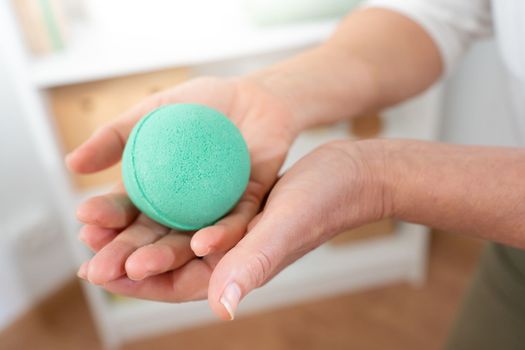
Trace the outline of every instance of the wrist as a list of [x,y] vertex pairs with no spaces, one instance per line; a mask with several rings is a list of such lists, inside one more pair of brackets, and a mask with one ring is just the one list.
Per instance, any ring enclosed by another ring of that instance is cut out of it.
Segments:
[[358,181],[357,186],[359,190],[356,197],[361,214],[360,222],[365,223],[373,222],[393,216],[393,192],[397,182],[394,176],[390,157],[388,157],[389,147],[389,140],[371,139],[370,140],[350,141],[345,141],[345,145],[346,152],[350,157],[350,161],[356,164]]
[[328,204],[324,202],[325,214],[330,216],[330,220],[323,220],[327,234],[339,232],[345,229],[353,228],[392,216],[391,194],[392,182],[385,159],[384,140],[370,140],[356,141],[346,140],[328,143],[321,148],[324,152],[317,166],[324,168],[323,172],[327,178],[333,177],[326,185],[322,197],[328,193],[332,193],[331,199]]
[[336,45],[332,43],[326,43],[284,62],[247,76],[243,79],[254,82],[281,100],[290,111],[291,122],[299,132],[306,129],[321,125],[333,123],[362,114],[376,106],[376,85],[372,67],[367,63]]
[[291,129],[297,134],[309,128],[307,121],[304,117],[307,113],[306,109],[307,105],[302,103],[300,94],[295,93],[299,82],[287,71],[278,66],[273,66],[241,78],[247,83],[255,84],[280,101],[280,102],[288,111],[289,120],[288,121]]

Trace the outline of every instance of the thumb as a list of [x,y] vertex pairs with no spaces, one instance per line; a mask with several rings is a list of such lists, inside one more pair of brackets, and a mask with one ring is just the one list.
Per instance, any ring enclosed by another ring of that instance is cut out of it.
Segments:
[[301,256],[298,252],[306,253],[309,249],[301,249],[305,244],[301,242],[306,235],[299,234],[305,231],[303,216],[298,214],[297,206],[288,204],[286,210],[278,209],[264,211],[255,225],[241,241],[223,257],[214,270],[210,279],[208,294],[208,300],[211,308],[221,319],[232,320],[239,303],[248,293],[264,284],[289,264]]

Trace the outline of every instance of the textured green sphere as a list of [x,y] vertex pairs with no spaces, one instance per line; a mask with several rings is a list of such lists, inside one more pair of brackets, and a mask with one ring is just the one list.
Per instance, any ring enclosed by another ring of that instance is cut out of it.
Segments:
[[131,200],[142,212],[163,225],[180,230],[195,230],[212,224],[229,212],[238,201],[245,190],[249,179],[250,167],[250,159],[246,144],[239,130],[228,118],[221,113],[204,105],[190,104],[175,104],[163,106],[149,113],[134,128],[127,142],[122,159],[122,174],[124,185]]

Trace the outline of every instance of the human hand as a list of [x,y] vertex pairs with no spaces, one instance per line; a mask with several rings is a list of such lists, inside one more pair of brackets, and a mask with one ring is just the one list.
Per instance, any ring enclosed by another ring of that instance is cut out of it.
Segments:
[[[97,284],[104,285],[117,279],[128,281],[145,279],[150,276],[172,271],[153,280],[173,278],[178,292],[172,290],[169,300],[201,299],[205,297],[211,267],[221,254],[235,245],[244,235],[248,224],[256,214],[264,197],[274,183],[289,147],[298,131],[293,125],[289,110],[283,101],[253,81],[200,78],[151,96],[114,121],[100,129],[66,158],[69,169],[79,173],[90,173],[102,170],[118,162],[129,134],[136,123],[152,109],[168,103],[198,103],[207,105],[220,111],[230,118],[244,136],[250,153],[252,169],[247,190],[231,213],[213,225],[197,231],[193,236],[160,225],[138,211],[131,202],[121,183],[110,193],[89,199],[78,208],[77,215],[79,220],[85,224],[80,233],[80,238],[97,253],[92,259],[81,266],[79,276]],[[159,290],[154,288],[137,296],[145,298],[159,299]],[[197,260],[196,256],[207,256]]]
[[241,299],[254,289],[260,287],[289,265],[343,230],[357,227],[392,215],[391,194],[394,181],[385,166],[383,147],[383,141],[339,141],[327,144],[315,150],[300,160],[279,180],[271,191],[264,208],[250,224],[247,235],[219,261],[212,272],[209,284],[208,297],[209,304],[216,314],[225,319],[233,316]]
[[105,284],[105,288],[112,292],[136,297],[167,301],[177,301],[208,297],[209,304],[215,313],[223,319],[232,319],[240,300],[254,289],[261,286],[287,266],[344,229],[355,227],[390,215],[389,196],[389,185],[383,180],[386,178],[381,141],[363,141],[355,142],[345,141],[328,144],[319,148],[299,161],[280,179],[272,190],[264,208],[250,223],[247,234],[236,246],[226,253],[212,254],[201,260],[192,260],[182,268],[135,282],[124,278]]

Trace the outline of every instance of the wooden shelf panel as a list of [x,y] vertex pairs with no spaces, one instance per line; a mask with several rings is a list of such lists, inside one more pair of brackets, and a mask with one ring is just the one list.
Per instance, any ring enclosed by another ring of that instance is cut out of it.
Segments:
[[[131,107],[146,97],[158,91],[171,87],[188,79],[190,75],[188,69],[178,68],[149,73],[62,87],[50,89],[49,94],[51,106],[63,147],[66,152],[70,152],[82,143],[102,125],[116,118]],[[121,166],[117,165],[99,173],[85,176],[74,175],[74,183],[80,189],[86,189],[101,186],[118,180]]]

